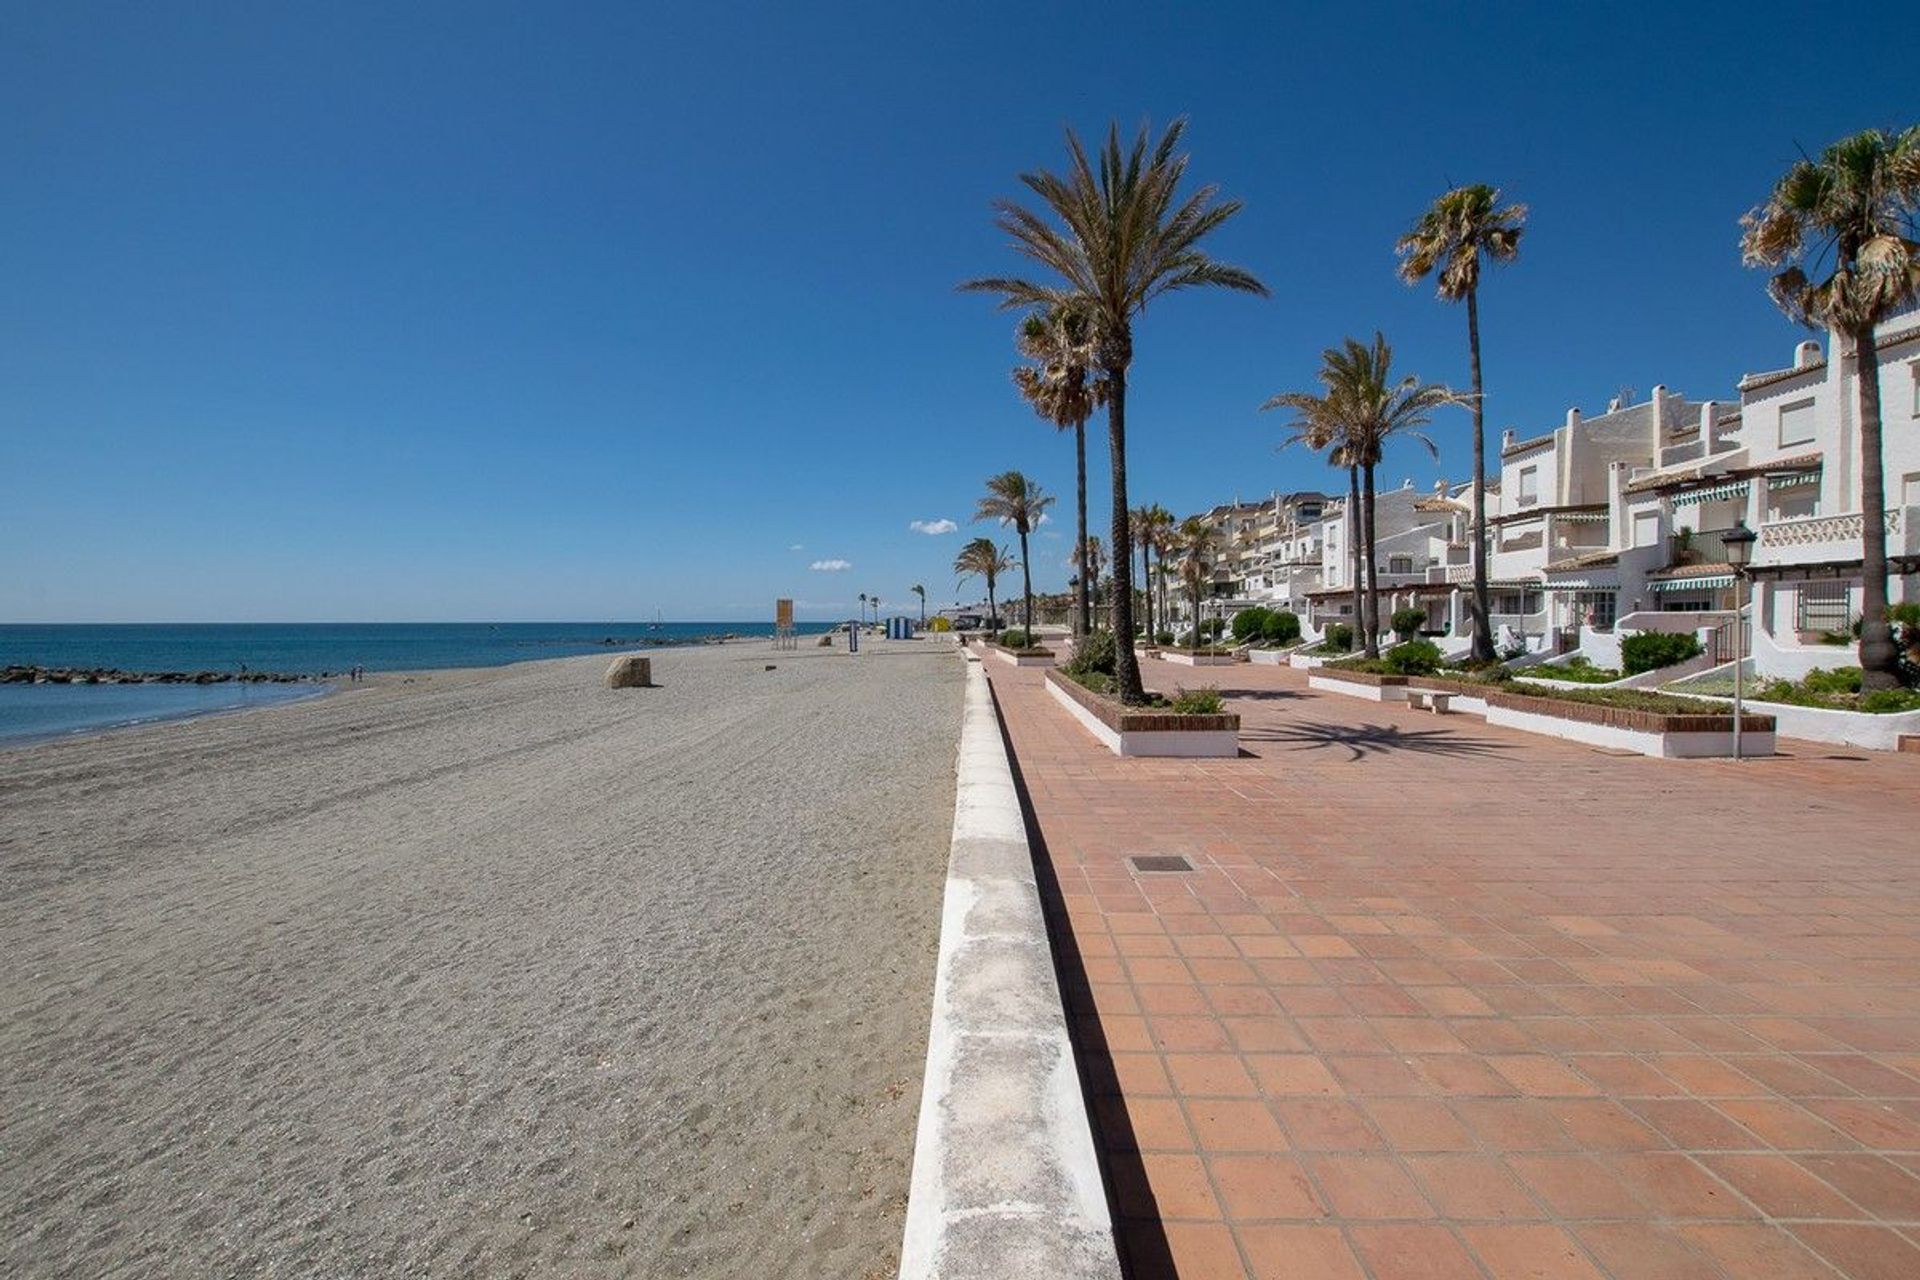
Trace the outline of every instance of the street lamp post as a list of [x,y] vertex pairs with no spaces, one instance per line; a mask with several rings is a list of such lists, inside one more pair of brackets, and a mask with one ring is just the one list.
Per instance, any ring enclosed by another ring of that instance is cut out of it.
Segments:
[[1744,704],[1743,670],[1745,653],[1745,634],[1743,618],[1746,574],[1758,536],[1740,519],[1733,528],[1722,535],[1726,557],[1735,577],[1733,754],[1736,761],[1742,758],[1742,727]]

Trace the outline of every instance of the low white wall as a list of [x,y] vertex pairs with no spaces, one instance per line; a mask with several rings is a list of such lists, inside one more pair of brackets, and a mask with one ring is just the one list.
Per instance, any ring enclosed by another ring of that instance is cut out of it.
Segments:
[[1056,657],[1040,655],[1020,655],[999,646],[989,646],[989,650],[1002,661],[1018,667],[1049,667],[1054,665]]
[[[1880,714],[1805,707],[1748,699],[1745,705],[1751,713],[1775,716],[1778,734],[1784,737],[1875,750],[1896,751],[1901,735],[1920,735],[1920,711]],[[1731,706],[1732,699],[1715,696],[1688,694],[1695,697]]]
[[1377,702],[1405,702],[1406,685],[1379,686],[1339,679],[1329,676],[1309,675],[1309,688]]
[[899,1274],[902,1280],[999,1280],[1014,1276],[1042,1276],[1064,1280],[1117,1280],[1122,1272],[1050,949],[1022,813],[984,672],[969,665],[957,771],[955,812],[926,1066]]
[[1804,645],[1780,642],[1762,628],[1753,628],[1753,666],[1762,677],[1799,681],[1815,669],[1831,669],[1859,666],[1858,648],[1851,645]]
[[[1732,733],[1658,733],[1559,717],[1492,705],[1486,711],[1487,723],[1613,749],[1624,749],[1659,758],[1706,758],[1732,756]],[[1742,756],[1765,756],[1775,754],[1775,734],[1749,731],[1742,734]]]
[[1335,659],[1328,656],[1295,651],[1287,657],[1288,665],[1297,669],[1313,669]]
[[1121,731],[1112,727],[1049,679],[1047,686],[1048,693],[1105,746],[1117,755],[1126,757],[1193,758],[1234,758],[1238,756],[1238,733],[1232,730]]
[[1225,655],[1195,654],[1175,649],[1163,649],[1160,654],[1163,660],[1181,665],[1194,666],[1229,666],[1234,664],[1235,660],[1230,654]]

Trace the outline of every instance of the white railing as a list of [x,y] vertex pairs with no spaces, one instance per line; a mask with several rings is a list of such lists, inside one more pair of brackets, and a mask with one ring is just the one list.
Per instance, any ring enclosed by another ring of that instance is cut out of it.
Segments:
[[[1863,537],[1864,519],[1861,513],[1802,517],[1763,524],[1759,531],[1761,547],[1785,547],[1859,540]],[[1898,535],[1901,529],[1903,508],[1893,508],[1886,511],[1886,530],[1889,535]]]

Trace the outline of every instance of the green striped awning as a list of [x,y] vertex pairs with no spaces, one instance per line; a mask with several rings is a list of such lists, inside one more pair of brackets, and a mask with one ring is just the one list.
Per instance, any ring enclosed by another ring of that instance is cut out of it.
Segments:
[[1775,490],[1818,483],[1821,478],[1821,470],[1813,469],[1780,475],[1771,475],[1767,477],[1769,488]]
[[1652,590],[1658,592],[1688,590],[1703,590],[1731,586],[1734,581],[1733,575],[1718,575],[1655,580],[1648,584]]
[[1673,506],[1701,503],[1742,496],[1748,493],[1750,481],[1742,479],[1673,494],[1670,500]]

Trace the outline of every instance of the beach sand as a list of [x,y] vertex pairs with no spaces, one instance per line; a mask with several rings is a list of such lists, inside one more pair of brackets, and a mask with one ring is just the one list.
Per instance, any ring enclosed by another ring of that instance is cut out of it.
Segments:
[[933,642],[783,653],[760,642],[652,653],[657,690],[604,690],[605,656],[384,679],[314,702],[0,753],[0,1270],[16,1276],[455,1276],[861,1277],[890,1275],[897,1256],[924,1050],[949,831],[963,663]]

